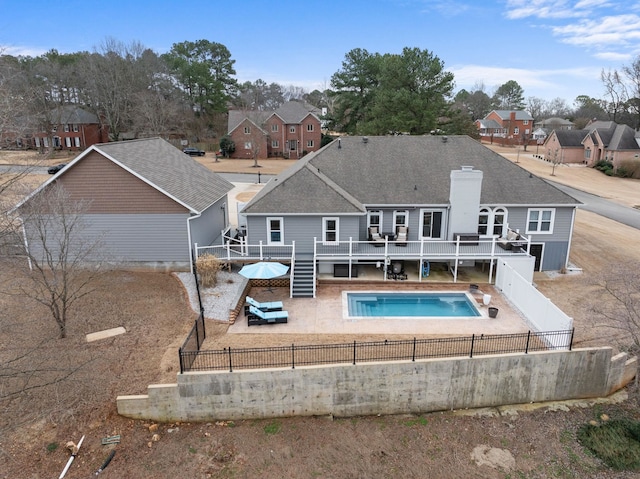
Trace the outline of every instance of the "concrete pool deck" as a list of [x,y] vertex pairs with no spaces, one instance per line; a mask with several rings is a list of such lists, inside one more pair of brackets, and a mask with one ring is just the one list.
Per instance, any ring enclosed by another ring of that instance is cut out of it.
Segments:
[[[253,288],[249,294],[259,302],[282,301],[289,316],[287,324],[273,324],[249,327],[246,318],[242,315],[227,329],[227,334],[301,334],[356,335],[449,336],[461,336],[475,334],[505,334],[526,332],[530,329],[519,312],[513,308],[493,286],[488,284],[479,284],[479,290],[474,296],[478,304],[478,308],[483,316],[479,318],[386,318],[344,319],[342,291],[469,291],[469,283],[424,283],[390,281],[377,283],[367,282],[320,282],[316,298],[289,298],[288,288],[274,288],[272,293],[263,288]],[[491,295],[490,307],[497,307],[499,311],[498,316],[493,319],[488,317],[488,307],[482,304],[483,293]]]

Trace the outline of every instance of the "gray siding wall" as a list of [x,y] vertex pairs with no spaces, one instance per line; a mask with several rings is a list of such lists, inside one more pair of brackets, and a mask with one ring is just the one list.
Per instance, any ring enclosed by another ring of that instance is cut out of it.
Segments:
[[103,235],[104,251],[112,261],[170,262],[189,262],[190,258],[187,231],[187,214],[166,214],[114,215],[102,214],[98,215],[87,215],[87,234],[94,236]]
[[[320,241],[322,238],[323,218],[328,217],[339,217],[339,241],[348,241],[350,237],[355,241],[358,240],[359,232],[360,217],[356,216],[335,216],[331,215],[323,216],[282,216],[274,215],[268,217],[282,217],[283,221],[283,236],[284,244],[290,245],[294,240],[296,245],[296,253],[312,253],[314,248],[313,242],[314,236]],[[268,244],[267,231],[268,233],[266,216],[247,216],[247,231],[249,244],[258,244],[261,240],[265,245]]]
[[191,238],[192,244],[196,243],[200,246],[211,245],[214,241],[220,237],[222,231],[227,224],[228,205],[221,209],[224,204],[228,204],[226,195],[204,211],[201,216],[190,221],[191,229]]
[[566,258],[568,250],[568,242],[545,242],[543,249],[543,254],[541,268],[544,271],[550,271],[559,270],[565,266]]
[[[533,242],[549,242],[568,241],[570,238],[572,223],[573,208],[555,208],[555,216],[552,234],[534,234],[530,235]],[[529,208],[518,208],[510,207],[508,210],[508,216],[507,221],[511,229],[517,230],[526,235],[527,223],[527,216]]]

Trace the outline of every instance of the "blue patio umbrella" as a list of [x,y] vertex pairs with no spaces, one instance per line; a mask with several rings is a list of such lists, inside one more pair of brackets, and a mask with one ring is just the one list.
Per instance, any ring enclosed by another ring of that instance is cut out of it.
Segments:
[[[289,266],[276,262],[260,262],[246,265],[238,272],[243,276],[250,279],[267,279],[269,280],[286,274],[289,269]],[[268,290],[271,291],[270,284]]]

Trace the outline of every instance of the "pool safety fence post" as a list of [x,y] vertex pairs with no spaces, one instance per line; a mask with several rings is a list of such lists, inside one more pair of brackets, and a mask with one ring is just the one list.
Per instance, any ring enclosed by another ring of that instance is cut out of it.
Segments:
[[572,349],[572,347],[574,336],[575,328],[572,328],[571,331],[569,345],[569,351],[573,350]]
[[292,342],[291,349],[291,357],[292,369],[295,369],[295,347],[293,343]]
[[353,344],[353,365],[357,364],[356,363],[356,341],[354,341]]
[[470,354],[470,358],[473,358],[473,353],[475,337],[475,334],[472,334],[471,341],[471,347]]
[[529,345],[530,341],[531,331],[530,329],[527,334],[527,337],[525,349],[525,354],[528,354]]
[[232,365],[232,358],[231,347],[229,347],[228,350],[229,368],[229,372],[233,372]]
[[412,358],[412,362],[415,362],[416,346],[416,339],[414,336],[413,341],[413,349]]

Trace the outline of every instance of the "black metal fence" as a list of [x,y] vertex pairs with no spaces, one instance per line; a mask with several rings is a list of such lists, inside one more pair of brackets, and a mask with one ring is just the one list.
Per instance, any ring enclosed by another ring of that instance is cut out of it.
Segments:
[[265,348],[225,348],[221,350],[202,350],[186,347],[188,339],[180,350],[181,372],[194,371],[247,369],[288,367],[293,368],[297,366],[348,363],[354,364],[368,362],[410,360],[453,357],[472,357],[480,355],[515,353],[525,353],[549,350],[571,350],[574,332],[573,330],[492,335],[476,335],[461,337],[430,339],[394,340],[332,344],[271,347]]
[[206,337],[206,335],[203,312],[201,311],[192,328],[180,349],[179,348],[180,371],[182,373],[186,371],[192,370],[193,362],[197,359],[197,355]]

